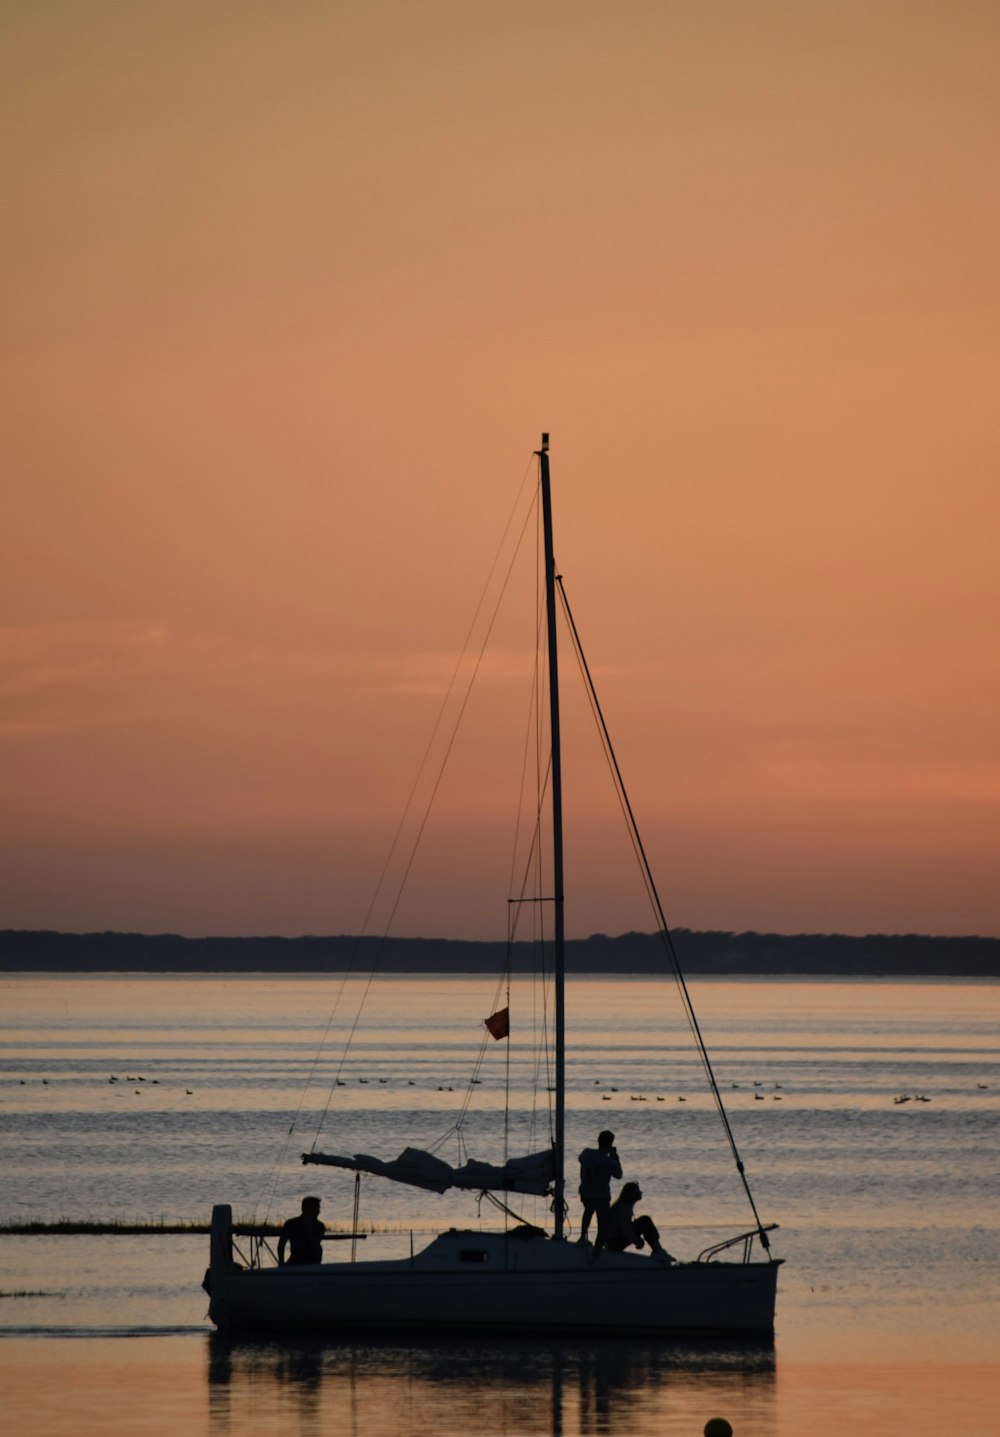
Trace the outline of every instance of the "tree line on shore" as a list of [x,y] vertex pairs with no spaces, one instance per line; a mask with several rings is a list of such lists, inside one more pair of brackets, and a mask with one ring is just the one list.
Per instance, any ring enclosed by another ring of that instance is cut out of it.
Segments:
[[[173,934],[73,933],[39,930],[0,930],[0,972],[218,972],[263,973],[377,971],[389,973],[495,973],[503,968],[507,953],[506,943],[424,938],[355,937],[350,935],[286,937],[187,937]],[[1000,977],[1000,938],[970,936],[798,934],[671,930],[682,971],[692,975],[751,976]],[[567,942],[567,966],[575,973],[593,975],[660,975],[668,965],[660,934],[632,932],[613,937],[601,934]],[[526,972],[536,965],[534,945],[520,941],[509,948],[512,970]]]

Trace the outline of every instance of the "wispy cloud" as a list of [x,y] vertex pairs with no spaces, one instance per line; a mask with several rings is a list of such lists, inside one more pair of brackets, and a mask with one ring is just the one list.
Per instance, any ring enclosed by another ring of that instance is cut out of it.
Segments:
[[445,651],[427,651],[399,656],[387,662],[377,684],[384,692],[436,697],[441,697],[454,685],[464,688],[474,676],[478,681],[496,685],[520,682],[530,678],[534,658],[530,652],[507,649],[485,654],[479,659],[474,655]]
[[336,673],[339,666],[335,656],[248,643],[224,634],[186,629],[162,623],[149,624],[120,621],[81,621],[0,627],[0,700],[5,705],[0,734],[10,737],[82,726],[133,723],[167,706],[174,709],[201,693],[223,687],[286,684],[296,675],[319,677]]

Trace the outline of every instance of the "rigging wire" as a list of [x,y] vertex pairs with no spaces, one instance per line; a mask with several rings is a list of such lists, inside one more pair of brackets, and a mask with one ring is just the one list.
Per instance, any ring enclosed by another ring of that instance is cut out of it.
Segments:
[[[529,1147],[534,1149],[541,1073],[544,1068],[549,1145],[554,1147],[554,1108],[552,1076],[553,1059],[549,1028],[550,973],[546,969],[546,942],[545,909],[550,900],[545,898],[543,841],[544,837],[543,810],[551,776],[551,746],[546,753],[544,705],[547,670],[545,659],[547,636],[544,579],[544,542],[540,487],[536,492],[534,660],[523,755],[520,795],[513,841],[509,895],[508,951],[512,953],[525,905],[531,907],[531,948],[535,956],[531,1019],[536,1041],[532,1090],[534,1096],[529,1133]],[[522,828],[529,759],[534,754],[534,813],[519,883],[514,880]]]
[[[536,575],[534,657],[513,838],[509,886],[506,960],[494,991],[493,1012],[511,1005],[511,978],[513,953],[525,904],[532,909],[532,934],[528,940],[535,955],[535,982],[531,984],[532,1002],[530,1030],[536,1037],[531,1089],[535,1097],[530,1117],[527,1147],[534,1151],[538,1118],[538,1100],[544,1070],[548,1145],[554,1145],[554,1105],[551,1078],[552,1057],[549,1036],[549,998],[545,958],[545,931],[542,874],[544,868],[542,850],[544,798],[551,774],[551,754],[547,758],[543,773],[544,721],[542,708],[545,670],[542,664],[546,639],[544,596],[541,580],[541,512],[536,493]],[[462,1161],[465,1157],[464,1125],[490,1042],[484,1035],[457,1121],[430,1150],[437,1153],[449,1138],[456,1137]],[[504,1163],[509,1159],[511,1137],[512,1043],[508,1043],[505,1054],[503,1145]],[[534,758],[534,812],[519,882],[516,878],[530,762]],[[507,1207],[499,1205],[506,1214],[514,1216]],[[532,885],[535,897],[527,896]]]
[[[266,1212],[270,1212],[291,1141],[300,1120],[307,1093],[311,1089],[349,978],[353,974],[359,952],[368,937],[373,915],[379,901],[447,711],[488,594],[517,515],[534,462],[533,454],[525,469],[429,737],[413,783],[388,850],[336,996],[286,1134],[266,1184]],[[338,1079],[343,1070],[393,922],[459,726],[531,514],[530,506],[514,544],[512,557],[502,581],[500,591],[428,802],[368,973],[347,1038],[333,1076],[312,1143],[313,1151],[326,1119]],[[254,1209],[255,1216],[260,1204],[259,1200]]]
[[756,1224],[762,1247],[768,1252],[770,1246],[766,1231],[759,1216],[716,1078],[691,999],[622,775],[564,587],[561,575],[556,575],[556,583],[573,646],[612,775],[614,785],[658,926],[658,935],[670,962],[686,1016],[747,1198]]
[[[369,934],[372,917],[381,896],[449,708],[458,685],[459,676],[471,650],[471,643],[523,500],[527,480],[534,464],[534,455],[525,470],[444,695],[416,775],[372,895],[344,977],[282,1147],[274,1166],[269,1208],[272,1203],[280,1169],[283,1164],[308,1091],[311,1086],[348,978],[354,970],[356,956]],[[319,1117],[312,1145],[313,1151],[329,1112],[337,1081],[343,1069],[411,871],[499,611],[533,510],[530,506],[514,539],[512,552],[467,683],[414,838],[412,842],[366,980],[325,1103]]]

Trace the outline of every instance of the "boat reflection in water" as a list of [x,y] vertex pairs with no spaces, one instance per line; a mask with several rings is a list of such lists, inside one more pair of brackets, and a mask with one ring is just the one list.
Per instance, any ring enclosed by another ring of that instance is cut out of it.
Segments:
[[771,1339],[686,1340],[676,1344],[639,1339],[408,1341],[278,1340],[232,1338],[217,1333],[208,1340],[210,1430],[214,1437],[229,1437],[256,1428],[307,1437],[326,1432],[350,1435],[421,1433],[481,1437],[481,1433],[559,1437],[599,1433],[638,1437],[671,1431],[701,1433],[706,1418],[720,1412],[730,1417],[736,1430],[764,1437],[774,1432],[775,1358]]

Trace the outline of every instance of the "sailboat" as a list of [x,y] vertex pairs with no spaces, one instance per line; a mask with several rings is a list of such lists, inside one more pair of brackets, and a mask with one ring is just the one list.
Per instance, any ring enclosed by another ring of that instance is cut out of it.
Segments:
[[357,1260],[353,1243],[351,1260],[280,1266],[265,1258],[266,1244],[256,1243],[242,1261],[230,1204],[213,1208],[207,1287],[210,1319],[221,1331],[449,1331],[522,1334],[773,1334],[779,1260],[771,1251],[769,1233],[778,1225],[762,1223],[749,1187],[640,840],[585,660],[582,667],[636,849],[661,920],[661,934],[753,1217],[750,1229],[710,1246],[691,1261],[658,1262],[637,1251],[595,1253],[587,1243],[570,1241],[566,1231],[566,1118],[565,913],[563,871],[563,783],[560,729],[557,609],[560,599],[575,643],[577,634],[555,566],[548,434],[536,452],[542,520],[550,750],[547,775],[551,829],[551,892],[554,1005],[554,1123],[550,1147],[498,1165],[469,1161],[455,1168],[437,1156],[411,1147],[390,1161],[360,1154],[303,1153],[302,1162],[368,1173],[440,1192],[456,1187],[483,1195],[533,1194],[551,1200],[553,1231],[524,1222],[496,1231],[450,1228],[407,1257]]

